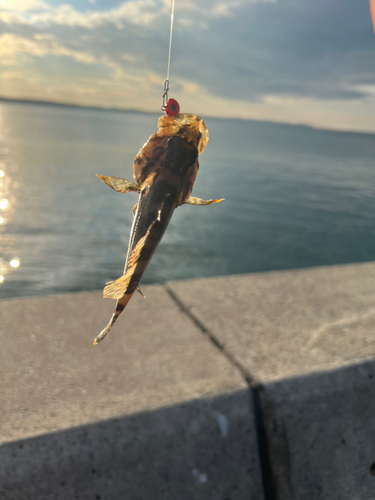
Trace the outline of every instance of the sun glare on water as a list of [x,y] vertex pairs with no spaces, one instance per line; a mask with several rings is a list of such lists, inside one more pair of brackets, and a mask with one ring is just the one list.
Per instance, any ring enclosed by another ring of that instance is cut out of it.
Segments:
[[5,209],[7,208],[8,204],[8,200],[6,199],[1,199],[0,202],[0,209],[6,210]]

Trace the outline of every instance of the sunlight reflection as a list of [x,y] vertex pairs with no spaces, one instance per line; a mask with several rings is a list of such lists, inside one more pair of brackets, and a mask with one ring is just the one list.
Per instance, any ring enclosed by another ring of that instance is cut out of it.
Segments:
[[[18,179],[12,179],[13,175],[8,174],[17,170],[17,165],[9,154],[10,150],[5,146],[9,129],[9,120],[4,120],[3,110],[0,106],[0,216],[0,284],[4,284],[2,294],[11,280],[10,278],[13,273],[17,273],[17,270],[20,266],[19,252],[15,247],[15,236],[9,229],[8,224],[14,222],[15,213],[18,205],[17,200]],[[5,122],[7,122],[7,128],[3,127]]]
[[8,204],[8,200],[4,198],[5,199],[1,199],[0,202],[0,209],[6,210],[5,209],[7,208]]

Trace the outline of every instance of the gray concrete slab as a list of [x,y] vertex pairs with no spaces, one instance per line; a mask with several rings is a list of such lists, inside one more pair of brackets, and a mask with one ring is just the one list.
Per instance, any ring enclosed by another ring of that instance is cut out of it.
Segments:
[[227,354],[236,361],[253,380],[255,393],[258,397],[265,430],[263,446],[263,459],[267,462],[272,499],[281,500],[366,500],[375,497],[375,478],[370,471],[372,463],[375,470],[375,362],[375,263],[353,265],[198,280],[180,283],[169,283],[168,287],[193,317],[217,339]]
[[274,500],[374,500],[375,493],[375,362],[365,362],[329,372],[315,373],[309,376],[297,377],[268,384],[259,391],[266,431]]
[[0,301],[0,376],[2,382],[0,392],[0,499],[5,500],[39,499],[113,499],[140,500],[153,498],[164,499],[262,499],[261,484],[250,398],[246,385],[236,370],[182,313],[161,286],[145,287],[146,301],[139,296],[134,298],[107,338],[97,346],[92,346],[93,339],[107,322],[115,302],[101,299],[101,292],[62,295],[50,297]]
[[168,283],[168,287],[198,319],[211,330],[222,345],[258,380],[263,383],[303,374],[341,367],[359,360],[372,358],[375,354],[375,263],[360,264],[233,276]]

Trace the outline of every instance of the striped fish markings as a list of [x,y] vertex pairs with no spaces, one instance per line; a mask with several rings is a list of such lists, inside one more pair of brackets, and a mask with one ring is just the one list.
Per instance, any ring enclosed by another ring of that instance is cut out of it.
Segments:
[[119,193],[135,192],[139,193],[139,199],[133,210],[134,217],[123,276],[114,281],[108,282],[104,290],[103,297],[117,300],[115,310],[108,324],[94,340],[94,345],[98,344],[108,333],[136,290],[140,292],[139,283],[167,227],[175,208],[186,203],[194,205],[209,205],[223,200],[204,200],[190,196],[199,168],[198,156],[206,147],[209,137],[208,130],[203,120],[196,115],[184,113],[173,116],[163,116],[159,118],[158,125],[159,129],[142,148],[134,160],[134,182],[119,178],[97,175],[103,182]]

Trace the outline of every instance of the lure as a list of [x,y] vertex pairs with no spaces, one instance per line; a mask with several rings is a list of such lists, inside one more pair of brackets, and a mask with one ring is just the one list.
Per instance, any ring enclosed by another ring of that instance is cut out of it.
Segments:
[[204,200],[190,196],[199,167],[198,156],[206,147],[209,137],[208,129],[201,118],[193,114],[178,114],[178,103],[170,98],[166,108],[167,116],[161,116],[158,121],[159,131],[152,135],[136,156],[134,162],[134,183],[122,178],[97,175],[103,182],[116,191],[122,193],[135,192],[139,193],[139,199],[133,210],[134,218],[131,230],[128,250],[123,275],[115,281],[108,282],[104,290],[103,297],[117,300],[115,311],[108,324],[94,340],[94,345],[98,344],[108,333],[136,290],[140,291],[139,284],[148,265],[166,229],[176,207],[184,204],[199,205],[208,205],[222,201],[224,199]]

